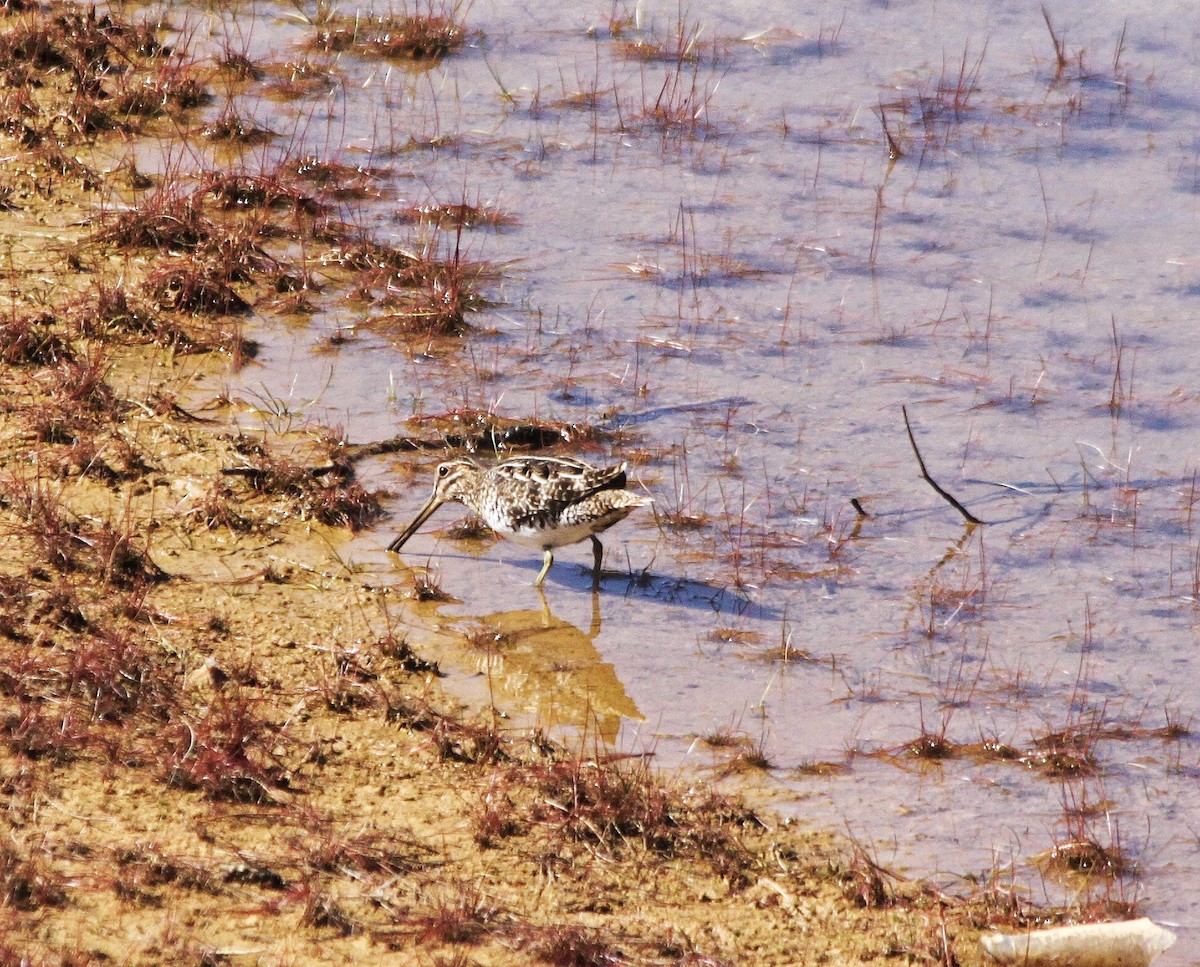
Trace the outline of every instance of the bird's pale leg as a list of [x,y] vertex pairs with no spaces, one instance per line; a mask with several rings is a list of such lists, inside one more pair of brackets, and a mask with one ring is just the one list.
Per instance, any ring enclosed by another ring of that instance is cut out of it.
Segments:
[[540,588],[549,570],[553,563],[553,554],[552,549],[546,548],[544,552],[544,563],[532,586]]
[[594,562],[593,577],[593,588],[598,587],[600,582],[603,548],[601,543],[595,535],[589,535],[593,545]]

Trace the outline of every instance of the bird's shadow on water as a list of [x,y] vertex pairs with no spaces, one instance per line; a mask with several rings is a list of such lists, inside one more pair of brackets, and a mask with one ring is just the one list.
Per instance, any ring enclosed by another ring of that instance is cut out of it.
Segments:
[[[640,571],[603,569],[598,588],[594,585],[591,568],[580,564],[557,560],[544,580],[542,591],[554,602],[555,593],[568,592],[590,596],[595,590],[602,600],[609,598],[636,599],[720,615],[777,622],[786,617],[784,611],[765,604],[730,586],[679,576],[651,572],[648,568]],[[428,555],[423,566],[414,557],[411,565],[391,554],[393,565],[419,572],[429,572],[434,557],[441,563],[458,562],[477,566],[481,559],[474,555],[443,551],[435,555]],[[511,567],[529,574],[528,589],[534,593],[533,578],[540,569],[540,562],[532,559],[509,559],[492,563],[496,566]],[[456,601],[469,605],[473,596],[468,582],[458,588],[451,586],[443,588]],[[463,577],[465,572],[454,566],[455,582]]]
[[[648,569],[639,572],[603,570],[598,589],[601,598],[612,597],[634,598],[714,614],[773,621],[786,617],[783,611],[764,604],[729,586],[677,576],[651,573]],[[591,570],[556,566],[546,578],[545,584],[553,584],[575,592],[591,594],[594,588]],[[532,564],[528,568],[537,570]]]

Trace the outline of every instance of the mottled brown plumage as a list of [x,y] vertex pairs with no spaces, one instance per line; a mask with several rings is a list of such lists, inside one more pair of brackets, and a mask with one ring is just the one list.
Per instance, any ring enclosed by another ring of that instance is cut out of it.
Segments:
[[623,519],[635,508],[652,503],[652,498],[628,492],[625,464],[599,469],[576,459],[528,456],[509,459],[487,470],[467,459],[453,459],[438,465],[433,494],[414,520],[388,547],[388,551],[397,552],[438,507],[449,501],[460,501],[473,511],[497,533],[520,544],[544,551],[544,564],[533,584],[540,586],[553,562],[553,548],[591,538],[594,557],[594,581],[598,583],[603,549],[596,535]]

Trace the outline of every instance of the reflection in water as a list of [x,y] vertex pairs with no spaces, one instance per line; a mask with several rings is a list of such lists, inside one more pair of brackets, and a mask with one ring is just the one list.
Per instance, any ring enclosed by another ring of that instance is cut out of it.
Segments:
[[478,618],[479,628],[467,636],[468,644],[476,649],[478,670],[488,674],[501,705],[529,711],[542,726],[592,727],[605,743],[615,743],[623,718],[640,719],[644,718],[628,695],[612,664],[602,661],[594,642],[601,625],[599,593],[592,593],[592,620],[587,632],[553,615],[545,596],[539,591],[543,609],[502,612]]

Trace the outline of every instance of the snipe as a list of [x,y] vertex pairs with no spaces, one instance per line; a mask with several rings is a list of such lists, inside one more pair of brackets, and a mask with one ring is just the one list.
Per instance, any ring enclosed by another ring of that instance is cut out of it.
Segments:
[[397,552],[440,505],[452,501],[462,502],[498,534],[519,544],[544,551],[544,564],[533,584],[540,587],[553,562],[553,549],[590,538],[594,556],[593,583],[599,583],[603,547],[596,535],[620,521],[638,507],[652,503],[652,498],[627,491],[626,464],[600,469],[577,459],[528,456],[512,458],[486,469],[467,459],[452,459],[437,466],[433,495],[409,526],[388,545],[388,551]]

